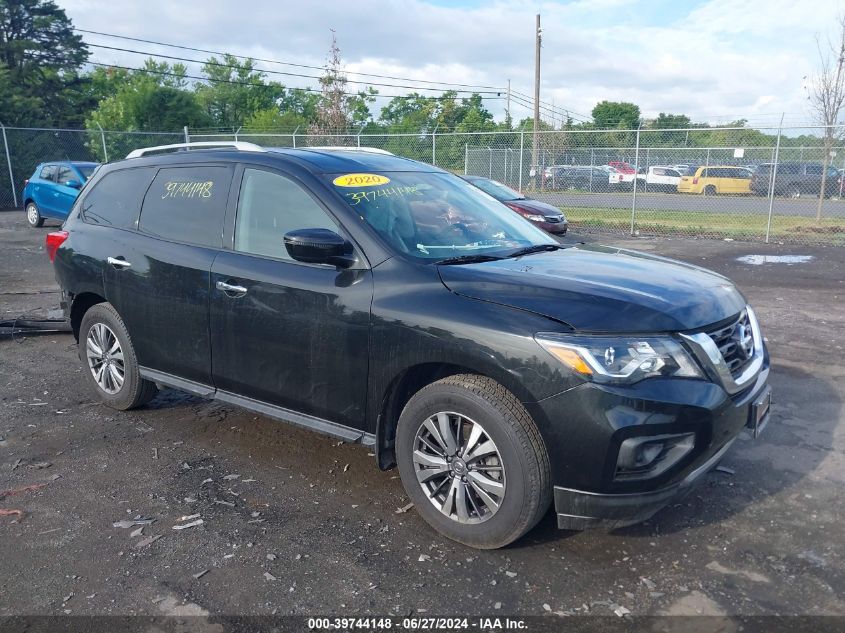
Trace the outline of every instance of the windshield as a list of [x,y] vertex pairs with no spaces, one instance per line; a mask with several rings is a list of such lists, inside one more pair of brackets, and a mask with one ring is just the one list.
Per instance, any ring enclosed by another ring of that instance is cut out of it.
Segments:
[[328,177],[335,189],[360,216],[369,224],[395,249],[414,258],[431,261],[471,255],[505,256],[528,246],[558,243],[547,234],[490,196],[456,176],[444,173],[408,172],[386,172],[378,174],[351,174]]
[[468,181],[483,191],[500,201],[520,200],[525,198],[522,194],[499,182],[487,179],[473,179]]

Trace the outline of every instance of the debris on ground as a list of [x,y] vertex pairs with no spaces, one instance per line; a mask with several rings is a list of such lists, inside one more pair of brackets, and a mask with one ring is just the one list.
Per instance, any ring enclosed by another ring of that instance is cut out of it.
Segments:
[[410,509],[414,507],[414,503],[408,503],[408,504],[402,507],[395,510],[395,514],[400,514],[408,512]]
[[150,525],[156,520],[154,519],[138,515],[132,519],[126,519],[114,522],[112,523],[113,527],[126,529],[137,526]]
[[134,544],[133,547],[136,549],[141,549],[146,547],[150,545],[154,542],[163,537],[160,535],[154,535],[141,540]]
[[7,490],[0,493],[0,500],[5,498],[9,496],[13,496],[25,492],[42,488],[48,485],[47,483],[38,483],[25,486],[20,488]]
[[431,560],[431,558],[430,556],[425,554],[421,554],[419,557],[418,562],[426,562]]
[[134,538],[138,536],[141,536],[143,532],[144,526],[142,526],[130,533],[130,538]]
[[201,525],[204,523],[203,519],[198,519],[189,523],[178,525],[174,525],[171,529],[177,530],[181,530],[190,528]]
[[276,560],[277,556],[274,554],[270,553],[266,555],[266,559],[272,561]]
[[210,571],[209,569],[205,569],[205,570],[192,574],[193,578],[198,580],[199,579],[205,575]]
[[505,573],[508,577],[513,578],[517,576],[517,572],[507,571]]
[[266,580],[270,581],[274,581],[278,579],[275,576],[268,572],[264,572],[264,576]]
[[11,516],[16,515],[18,518],[15,520],[19,522],[22,521],[24,515],[23,511],[15,509],[0,509],[0,516]]
[[726,466],[720,465],[713,469],[718,472],[730,475],[734,475],[736,471],[732,468]]
[[628,615],[632,612],[624,606],[616,605],[613,611],[618,617],[625,617],[623,616]]
[[652,590],[656,589],[656,583],[645,577],[640,577],[640,581],[641,581],[643,585],[645,585],[647,589]]
[[230,474],[223,477],[223,480],[235,480],[240,478],[240,474]]

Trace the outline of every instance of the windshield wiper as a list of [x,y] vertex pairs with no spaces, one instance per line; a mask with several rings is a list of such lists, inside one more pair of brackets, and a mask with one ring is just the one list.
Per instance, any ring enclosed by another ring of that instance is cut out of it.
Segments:
[[559,250],[565,248],[563,245],[557,244],[541,244],[539,245],[533,245],[518,250],[508,255],[507,257],[512,258],[539,252]]
[[475,254],[473,255],[464,255],[447,258],[437,261],[436,264],[446,265],[465,264],[495,261],[503,259],[502,257],[480,254]]

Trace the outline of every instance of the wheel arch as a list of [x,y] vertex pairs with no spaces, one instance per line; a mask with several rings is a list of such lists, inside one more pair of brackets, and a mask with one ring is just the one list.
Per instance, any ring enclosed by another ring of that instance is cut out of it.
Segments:
[[488,371],[461,364],[436,362],[423,362],[404,369],[391,380],[381,397],[376,424],[375,452],[378,465],[381,470],[388,470],[396,465],[395,450],[395,434],[399,418],[405,406],[412,397],[424,387],[449,376],[461,374],[472,374],[485,377],[500,383],[520,400],[520,389]]
[[79,333],[82,320],[85,314],[92,306],[106,302],[105,298],[98,294],[93,292],[84,292],[74,296],[71,306],[70,315],[70,322],[74,337],[78,343],[79,339]]

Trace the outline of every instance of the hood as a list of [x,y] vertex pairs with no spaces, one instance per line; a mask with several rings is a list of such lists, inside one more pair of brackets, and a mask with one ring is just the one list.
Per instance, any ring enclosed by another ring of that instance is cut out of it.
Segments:
[[745,299],[729,279],[705,269],[673,260],[634,251],[597,246],[579,246],[556,251],[537,253],[518,258],[471,264],[438,266],[441,279],[448,289],[457,294],[533,312],[567,324],[577,330],[593,332],[655,333],[693,330],[723,320],[740,312],[746,305]]
[[529,212],[546,216],[555,215],[553,216],[563,215],[562,211],[558,208],[546,203],[537,200],[525,198],[525,199],[510,200],[503,203],[509,206],[516,206]]

